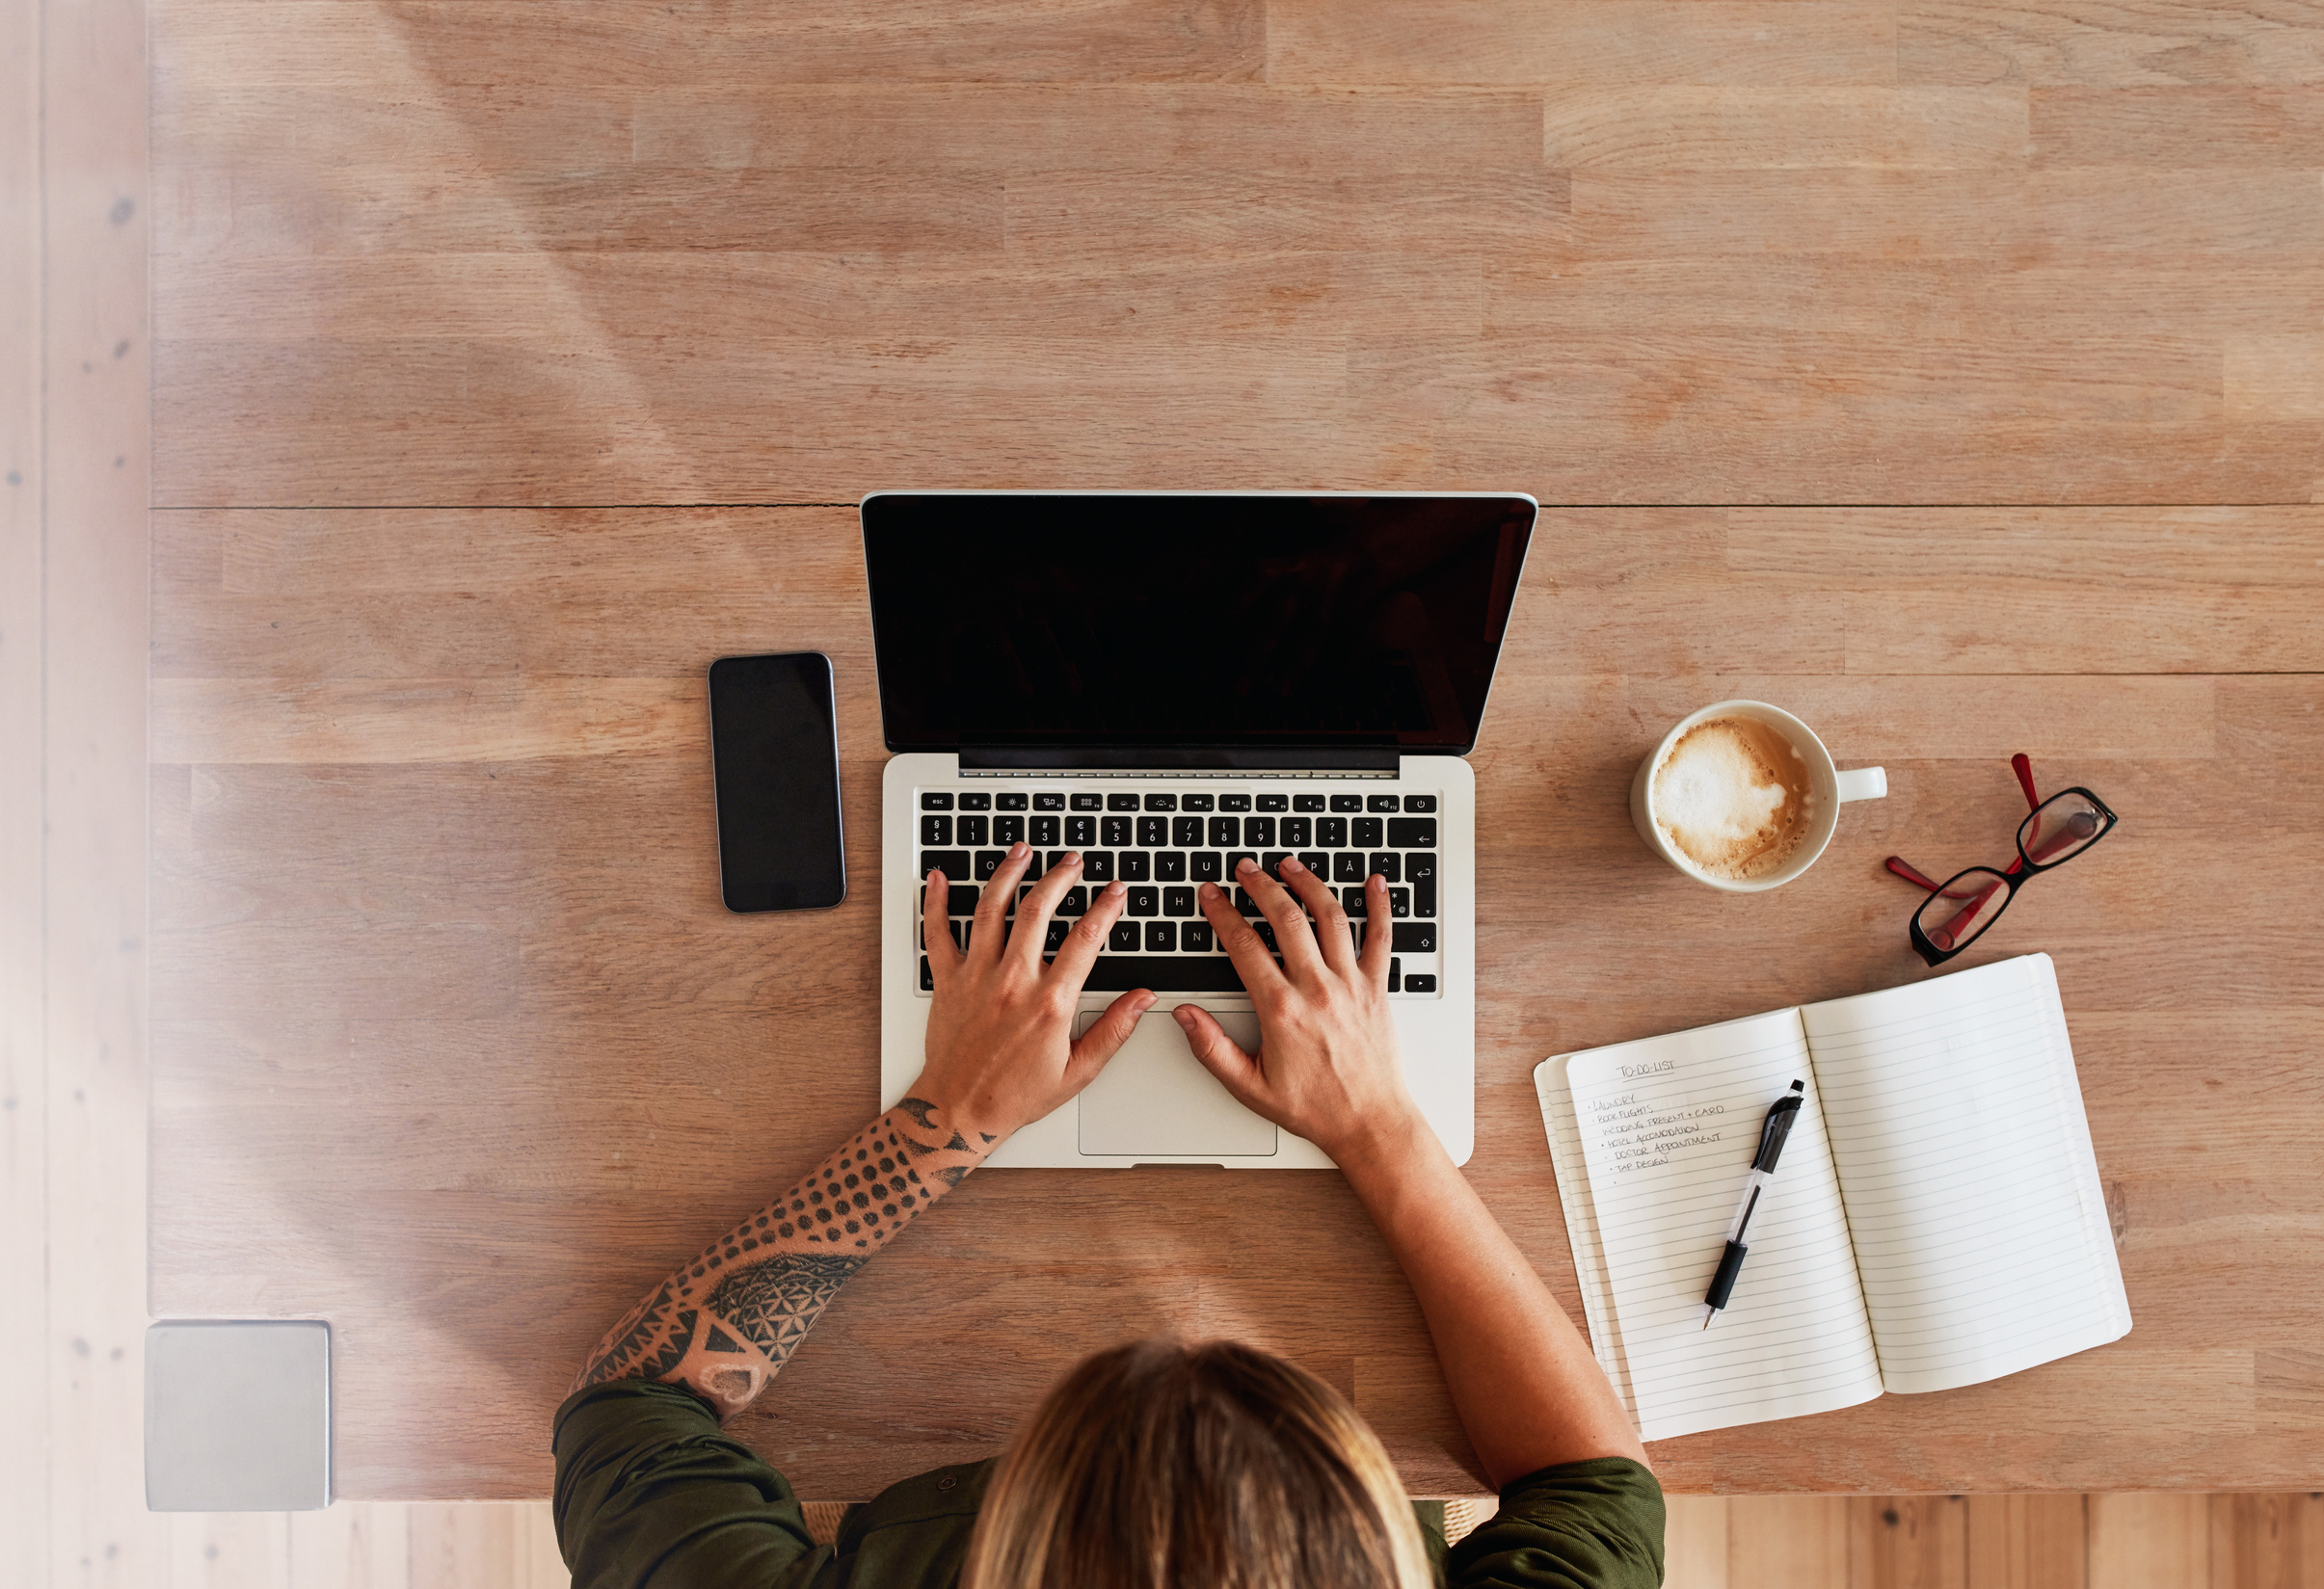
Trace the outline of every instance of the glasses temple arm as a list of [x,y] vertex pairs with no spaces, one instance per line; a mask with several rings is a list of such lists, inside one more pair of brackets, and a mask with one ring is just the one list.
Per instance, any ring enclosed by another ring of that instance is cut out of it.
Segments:
[[2011,758],[2011,765],[2028,801],[2029,810],[2040,808],[2041,803],[2031,772],[2029,756],[2019,752]]
[[1886,859],[1884,865],[1888,871],[1932,893],[1939,891],[1943,886],[1919,872],[1900,858],[1892,855]]

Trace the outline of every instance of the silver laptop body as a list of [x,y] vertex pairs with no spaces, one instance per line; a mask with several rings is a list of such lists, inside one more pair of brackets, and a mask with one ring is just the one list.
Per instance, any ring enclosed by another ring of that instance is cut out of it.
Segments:
[[1473,775],[1459,754],[1472,747],[1537,509],[1520,493],[1209,493],[878,492],[862,501],[886,741],[882,863],[882,1108],[895,1105],[921,1071],[930,993],[922,944],[923,878],[938,865],[954,885],[947,931],[964,932],[983,879],[1019,837],[1044,861],[1067,849],[1082,852],[1095,888],[1119,876],[1133,899],[1081,999],[1076,1031],[1133,986],[1160,995],[1132,1040],[1079,1099],[1014,1135],[989,1161],[1002,1168],[1202,1163],[1253,1168],[1328,1168],[1322,1151],[1243,1110],[1193,1058],[1169,1010],[1199,1002],[1248,1048],[1257,1042],[1251,1002],[1192,902],[1201,881],[1232,887],[1236,860],[1294,854],[1348,889],[1372,869],[1388,871],[1395,907],[1392,999],[1410,1091],[1456,1163],[1467,1161],[1474,1138],[1475,882]]

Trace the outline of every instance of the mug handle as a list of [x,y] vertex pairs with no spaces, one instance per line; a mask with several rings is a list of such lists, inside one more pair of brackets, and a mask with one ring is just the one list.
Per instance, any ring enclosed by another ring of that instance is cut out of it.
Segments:
[[1884,797],[1888,791],[1884,769],[1881,767],[1835,771],[1837,789],[1836,800],[1841,803]]

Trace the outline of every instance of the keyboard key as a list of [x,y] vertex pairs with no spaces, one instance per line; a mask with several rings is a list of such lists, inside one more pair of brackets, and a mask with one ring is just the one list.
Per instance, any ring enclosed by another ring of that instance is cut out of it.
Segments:
[[1126,847],[1133,842],[1133,819],[1125,816],[1109,815],[1100,819],[1098,842],[1109,847]]
[[[1205,822],[1201,817],[1180,816],[1170,823],[1170,843],[1182,849],[1199,848],[1205,841]],[[1155,844],[1159,847],[1162,841],[1158,839]]]
[[1411,914],[1410,888],[1400,887],[1392,887],[1389,890],[1391,917],[1400,919],[1409,917]]
[[953,807],[953,797],[949,792],[924,791],[920,796],[920,808],[924,811],[949,811]]
[[1180,944],[1183,951],[1190,954],[1210,952],[1214,946],[1212,929],[1207,921],[1191,920],[1180,924]]
[[1036,792],[1032,798],[1032,808],[1037,811],[1062,811],[1065,806],[1065,796],[1059,792]]
[[922,816],[921,820],[920,841],[922,846],[948,846],[952,841],[952,819],[947,815],[933,814]]
[[1060,863],[1066,852],[1058,850],[1052,850],[1047,852],[1045,857],[1047,868],[1054,869]]
[[1370,850],[1381,848],[1384,842],[1382,818],[1375,817],[1360,817],[1351,819],[1351,842],[1355,848]]
[[1209,842],[1212,846],[1223,849],[1231,848],[1241,843],[1241,819],[1230,817],[1212,817],[1208,823]]
[[1437,991],[1436,978],[1433,974],[1415,974],[1404,979],[1403,991],[1410,993],[1423,994],[1432,994]]
[[1431,795],[1410,795],[1403,798],[1403,810],[1408,813],[1434,813],[1437,808],[1437,798]]
[[1436,885],[1433,879],[1415,882],[1412,886],[1413,913],[1416,917],[1432,918],[1437,914]]
[[1168,916],[1181,917],[1193,915],[1195,909],[1195,890],[1189,887],[1170,887],[1162,889],[1162,911]]
[[1346,817],[1323,817],[1316,820],[1316,843],[1329,849],[1342,849],[1348,845],[1348,823]]
[[1416,882],[1426,880],[1433,882],[1437,875],[1437,857],[1431,853],[1415,853],[1404,857],[1405,881]]
[[1044,873],[1045,869],[1040,851],[1028,851],[1027,869],[1024,875],[1027,882],[1037,881]]
[[1390,819],[1387,824],[1387,844],[1397,850],[1434,849],[1437,844],[1437,821],[1431,817]]
[[1367,809],[1373,812],[1391,813],[1396,812],[1400,808],[1398,797],[1391,795],[1373,795],[1367,798]]
[[1178,809],[1178,798],[1175,794],[1165,793],[1149,793],[1144,796],[1143,805],[1145,810],[1151,812],[1169,812]]
[[1251,927],[1270,953],[1275,952],[1278,946],[1275,933],[1271,924],[1264,919],[1258,919],[1251,923]]
[[1436,948],[1436,926],[1435,922],[1401,921],[1393,925],[1392,949],[1399,954],[1432,954]]
[[1135,953],[1139,947],[1141,936],[1138,923],[1125,918],[1115,922],[1109,932],[1108,946],[1112,951],[1124,953]]
[[1103,800],[1100,795],[1093,793],[1077,793],[1072,794],[1070,798],[1071,809],[1076,812],[1086,811],[1096,811],[1103,808]]
[[1265,914],[1256,898],[1246,889],[1238,887],[1233,890],[1235,907],[1240,914],[1247,917],[1258,918]]
[[1097,840],[1097,819],[1089,815],[1068,815],[1064,820],[1065,844],[1076,849],[1093,846]]
[[971,876],[972,864],[969,854],[962,850],[923,850],[921,855],[920,876],[923,881],[930,870],[941,870],[948,882],[967,879]]
[[1003,845],[1012,845],[1024,841],[1026,818],[1015,815],[1002,815],[993,818],[993,842]]
[[1386,881],[1392,884],[1405,880],[1400,875],[1401,858],[1396,852],[1382,852],[1372,854],[1369,859],[1370,871],[1379,875]]
[[1159,912],[1159,890],[1151,886],[1130,887],[1126,891],[1126,914],[1142,917],[1155,916]]
[[1229,958],[1217,955],[1156,957],[1109,954],[1098,957],[1084,985],[1088,992],[1118,993],[1145,987],[1160,993],[1243,993],[1245,987]]
[[1280,864],[1288,856],[1288,852],[1272,851],[1263,853],[1261,861],[1262,867],[1269,877],[1280,882]]
[[1136,844],[1142,848],[1155,849],[1163,847],[1171,841],[1169,835],[1169,819],[1158,816],[1142,816],[1136,819]]
[[1175,952],[1177,945],[1177,923],[1165,920],[1156,920],[1145,923],[1144,932],[1144,950],[1150,954],[1163,954]]
[[983,792],[962,792],[958,798],[958,808],[964,811],[985,811],[991,808],[991,794]]
[[1076,886],[1069,888],[1061,895],[1055,914],[1060,916],[1079,916],[1086,914],[1088,891],[1083,886]]
[[1070,920],[1053,919],[1045,930],[1044,954],[1054,954],[1063,947],[1065,939],[1072,927]]
[[1246,812],[1252,809],[1251,796],[1240,794],[1223,794],[1218,797],[1217,809],[1222,812]]
[[982,850],[975,853],[973,874],[978,882],[989,881],[1006,859],[1006,852],[998,850]]
[[[989,843],[989,818],[981,815],[962,815],[955,820],[956,843],[964,847],[979,847]],[[963,796],[964,805],[969,797]]]
[[1191,881],[1216,883],[1223,881],[1223,858],[1219,852],[1197,852],[1189,857],[1189,871]]
[[1187,857],[1185,853],[1176,851],[1163,851],[1154,855],[1154,874],[1156,881],[1168,883],[1183,882],[1186,878]]
[[1139,808],[1139,800],[1137,795],[1131,793],[1111,793],[1107,796],[1105,808],[1111,812],[1135,812]]
[[995,808],[1000,811],[1026,811],[1028,804],[1028,794],[1021,792],[1004,792],[997,795]]
[[1401,960],[1391,957],[1387,987],[1389,993],[1401,993],[1402,984]]
[[1060,833],[1061,819],[1055,815],[1035,815],[1030,818],[1028,826],[1028,842],[1046,848],[1053,848],[1061,844]]
[[1302,812],[1320,812],[1325,809],[1325,797],[1320,794],[1300,794],[1294,797],[1293,809]]
[[1255,850],[1272,846],[1276,841],[1276,824],[1272,817],[1254,816],[1243,819],[1242,843]]
[[1329,880],[1330,856],[1321,852],[1301,852],[1298,857],[1300,864],[1321,880]]
[[1340,895],[1344,911],[1352,918],[1359,921],[1368,919],[1368,907],[1364,888],[1360,887],[1343,887]]
[[1215,797],[1206,793],[1189,793],[1180,797],[1180,809],[1189,812],[1209,812],[1215,808]]
[[960,884],[948,884],[948,914],[954,916],[966,916],[974,914],[981,895],[981,889],[972,885]]
[[1258,858],[1255,853],[1247,851],[1236,851],[1225,855],[1225,870],[1227,879],[1233,879],[1240,875],[1241,863],[1246,860],[1256,862]]
[[1357,812],[1363,809],[1363,801],[1361,796],[1349,794],[1335,794],[1330,797],[1329,808],[1333,812]]
[[1282,812],[1289,808],[1288,797],[1281,794],[1261,794],[1256,797],[1256,809],[1261,812]]
[[1114,877],[1114,857],[1111,852],[1100,850],[1083,852],[1084,875],[1090,882],[1105,883],[1112,881]]
[[1118,861],[1120,878],[1126,882],[1141,882],[1150,880],[1150,858],[1146,851],[1125,851],[1120,853]]
[[1280,842],[1290,848],[1302,849],[1315,842],[1312,834],[1312,819],[1304,817],[1284,817],[1279,824]]
[[1365,857],[1361,852],[1342,851],[1335,854],[1332,859],[1332,881],[1345,884],[1362,884],[1368,875]]
[[922,991],[933,992],[932,974],[929,960],[923,955],[920,961],[920,986]]

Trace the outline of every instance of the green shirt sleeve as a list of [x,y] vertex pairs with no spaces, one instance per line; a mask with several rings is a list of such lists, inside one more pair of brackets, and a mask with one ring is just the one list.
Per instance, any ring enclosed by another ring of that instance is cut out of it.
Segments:
[[1449,1549],[1446,1576],[1447,1589],[1658,1589],[1664,1569],[1665,1506],[1659,1484],[1650,1470],[1628,1458],[1603,1458],[1546,1468],[1503,1488],[1498,1514]]
[[833,1554],[813,1545],[800,1506],[783,1477],[746,1445],[722,1434],[707,1406],[674,1385],[624,1381],[584,1388],[560,1406],[554,1422],[554,1516],[559,1545],[576,1589],[673,1589],[710,1584],[751,1585],[755,1589],[805,1589]]

